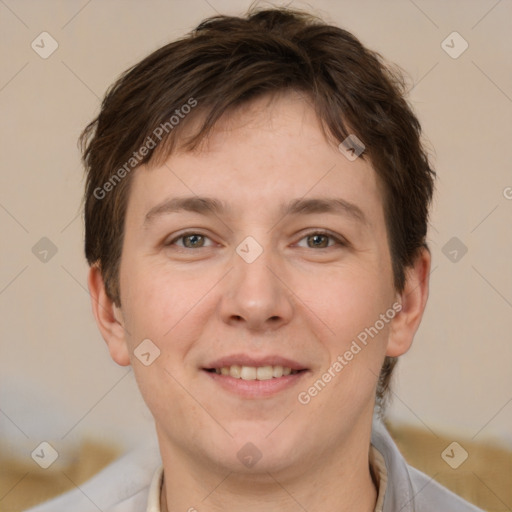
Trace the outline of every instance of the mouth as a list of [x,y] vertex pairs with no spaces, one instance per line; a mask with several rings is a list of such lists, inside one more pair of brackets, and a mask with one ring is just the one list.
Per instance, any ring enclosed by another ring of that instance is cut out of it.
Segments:
[[272,396],[296,384],[310,370],[297,362],[276,356],[259,359],[243,355],[239,355],[217,360],[202,369],[210,378],[216,384],[228,391],[244,398],[264,398]]

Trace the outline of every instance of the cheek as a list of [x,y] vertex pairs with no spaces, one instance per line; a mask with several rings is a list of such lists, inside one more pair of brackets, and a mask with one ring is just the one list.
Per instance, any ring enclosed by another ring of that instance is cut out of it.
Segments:
[[[201,323],[196,319],[201,310],[201,298],[205,294],[199,279],[184,279],[182,274],[178,276],[154,267],[143,267],[142,262],[126,261],[121,280],[127,284],[121,287],[123,310],[128,334],[127,341],[130,351],[134,373],[141,393],[149,408],[157,418],[166,413],[162,407],[167,401],[169,396],[173,396],[173,414],[190,414],[191,400],[178,383],[186,381],[187,369],[184,364],[187,355],[192,345],[192,341],[198,337]],[[159,355],[147,366],[137,359],[138,348],[142,340],[150,339],[158,349],[148,348],[152,358],[154,350]]]
[[[314,295],[317,300],[309,306],[329,327],[329,332],[321,339],[329,356],[321,372],[331,372],[325,377],[330,383],[326,385],[331,390],[323,394],[317,405],[323,404],[327,407],[332,401],[340,402],[340,407],[348,411],[373,397],[374,389],[386,351],[389,323],[382,321],[380,317],[391,309],[393,293],[388,276],[376,267],[363,267],[333,275],[324,281],[323,293]],[[391,314],[386,319],[390,321]]]
[[364,266],[359,268],[342,269],[338,272],[332,272],[321,281],[317,281],[309,287],[307,304],[328,326],[332,337],[338,339],[342,344],[373,324],[379,319],[379,315],[391,307],[392,290],[384,273]]
[[132,348],[143,339],[148,338],[154,341],[161,350],[164,356],[171,351],[174,352],[186,349],[186,339],[194,339],[194,329],[199,327],[200,322],[193,321],[199,313],[203,314],[204,306],[204,297],[212,286],[209,279],[201,279],[192,272],[172,272],[166,269],[161,265],[144,265],[144,262],[127,261],[122,271],[122,282],[121,286],[122,302],[126,320],[126,326],[129,333],[130,344]]

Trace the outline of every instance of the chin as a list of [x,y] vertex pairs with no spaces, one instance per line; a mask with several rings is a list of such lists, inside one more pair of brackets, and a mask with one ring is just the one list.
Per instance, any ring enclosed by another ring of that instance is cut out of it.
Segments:
[[226,435],[223,440],[219,439],[217,445],[219,449],[216,454],[212,454],[221,464],[231,471],[243,474],[265,474],[280,471],[289,467],[298,456],[297,447],[301,446],[300,436],[279,425],[283,418],[277,420],[265,422],[255,425],[253,421],[249,424],[238,424],[236,429],[227,427],[234,437],[229,440]]

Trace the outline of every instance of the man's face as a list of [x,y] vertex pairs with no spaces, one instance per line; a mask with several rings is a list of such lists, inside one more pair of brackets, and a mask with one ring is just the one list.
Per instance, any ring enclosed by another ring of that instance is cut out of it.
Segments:
[[[120,271],[121,317],[126,330],[126,345],[142,393],[155,419],[162,450],[240,472],[261,456],[252,470],[273,471],[302,464],[306,457],[311,464],[347,451],[350,441],[370,430],[377,378],[386,352],[389,330],[392,306],[396,301],[381,193],[373,167],[361,158],[351,161],[333,145],[327,142],[311,107],[297,96],[289,94],[270,104],[262,99],[223,120],[201,152],[173,154],[162,167],[138,170],[134,175],[128,204]],[[149,339],[142,358],[147,364],[154,356],[153,343],[161,353],[148,367],[134,355],[141,341]]]

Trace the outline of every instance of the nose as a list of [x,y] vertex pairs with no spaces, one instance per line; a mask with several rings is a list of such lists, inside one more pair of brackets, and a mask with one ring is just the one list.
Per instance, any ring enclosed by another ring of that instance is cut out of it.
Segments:
[[248,263],[236,254],[234,256],[234,268],[226,277],[220,305],[220,312],[223,322],[233,326],[243,326],[250,331],[270,331],[275,330],[290,322],[293,314],[293,293],[287,285],[285,276],[276,260],[271,258],[268,252],[264,251],[254,262]]

